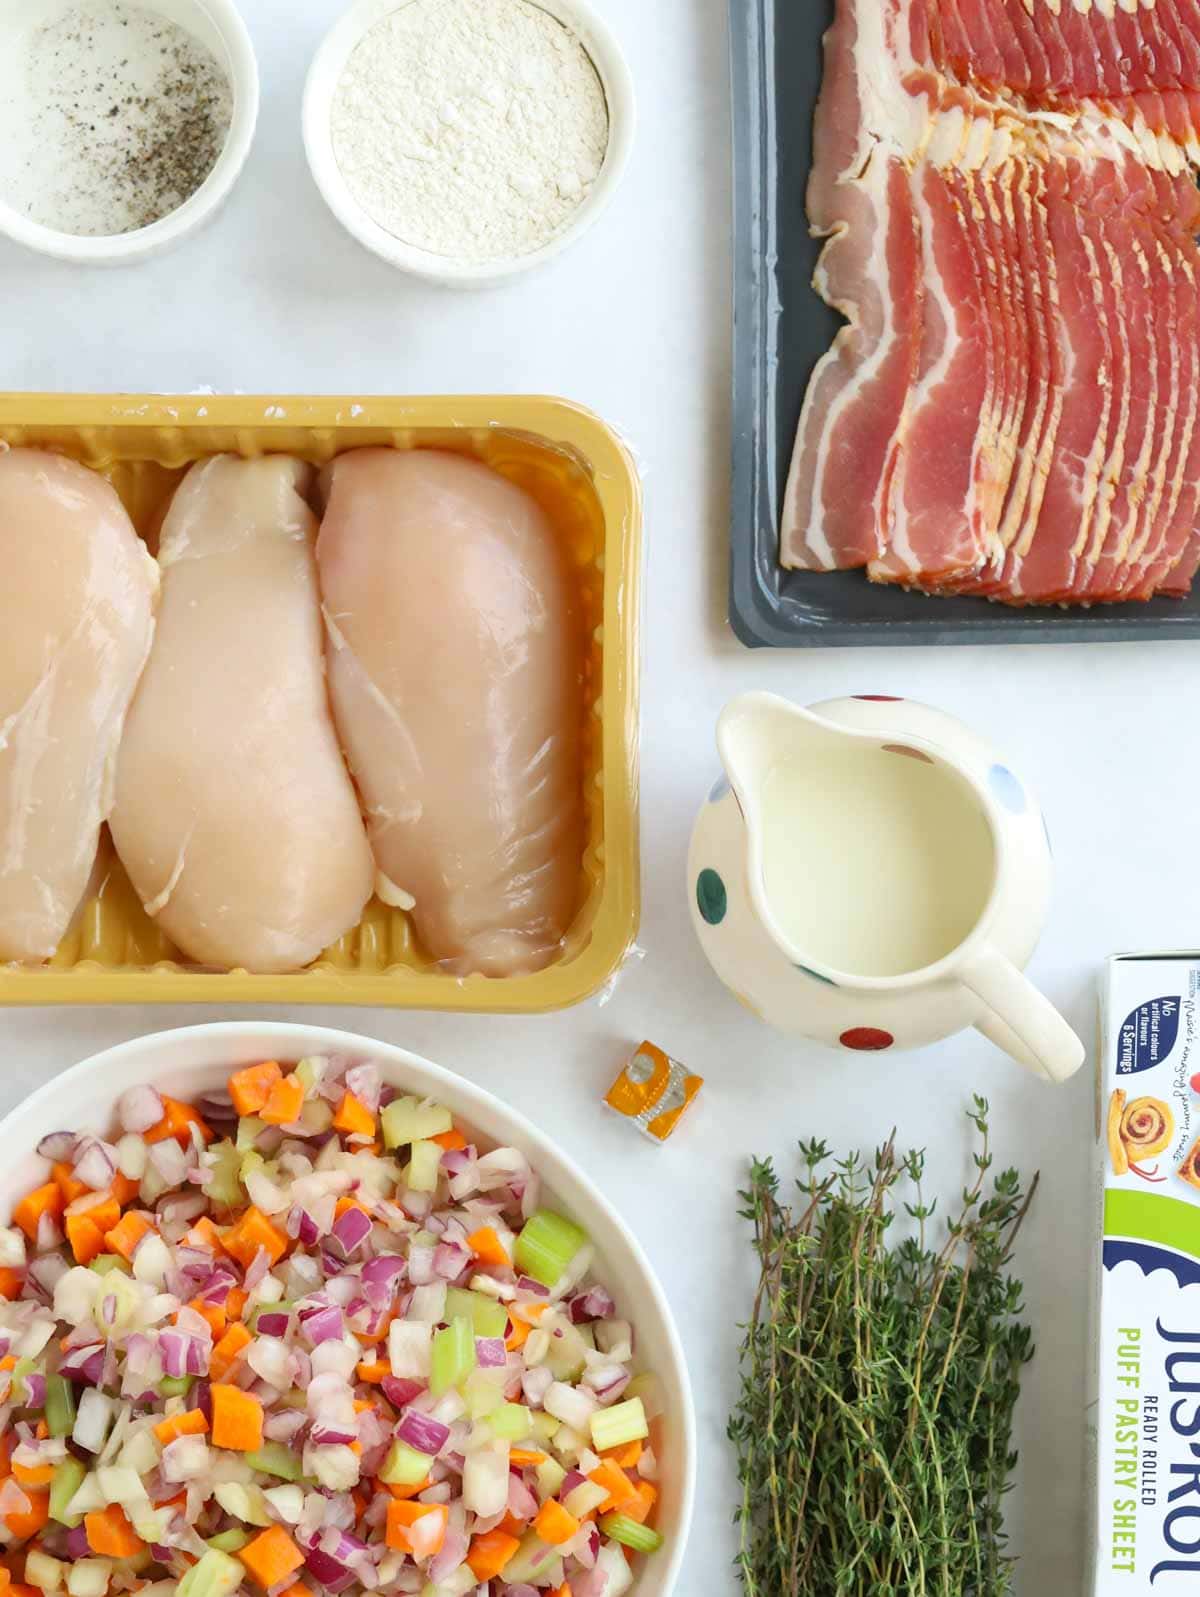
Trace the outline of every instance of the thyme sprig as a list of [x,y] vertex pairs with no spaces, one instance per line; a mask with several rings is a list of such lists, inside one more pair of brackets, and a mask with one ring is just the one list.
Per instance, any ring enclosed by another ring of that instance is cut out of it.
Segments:
[[[837,1162],[822,1141],[800,1142],[799,1202],[784,1205],[772,1161],[754,1161],[740,1214],[752,1225],[761,1276],[741,1352],[742,1393],[727,1430],[737,1452],[741,1490],[738,1568],[747,1597],[1003,1597],[1011,1591],[1014,1559],[1007,1553],[1002,1508],[1017,1459],[1011,1439],[1021,1371],[1034,1352],[1019,1282],[1007,1274],[1013,1243],[1038,1182],[1025,1195],[1015,1169],[993,1174],[986,1101],[976,1096],[968,1116],[976,1128],[975,1174],[939,1243],[934,1237],[936,1201],[924,1196],[924,1153],[896,1151],[895,1134],[868,1160],[852,1153]],[[893,1220],[901,1207],[910,1222],[902,1239],[892,1241]]]

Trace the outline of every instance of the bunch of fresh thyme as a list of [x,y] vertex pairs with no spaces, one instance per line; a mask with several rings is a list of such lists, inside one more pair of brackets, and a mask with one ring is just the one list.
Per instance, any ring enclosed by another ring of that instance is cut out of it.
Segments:
[[[922,1197],[923,1153],[897,1154],[894,1137],[867,1162],[853,1155],[825,1170],[831,1154],[823,1142],[800,1143],[805,1170],[795,1211],[781,1204],[772,1162],[754,1162],[742,1216],[753,1223],[762,1277],[742,1349],[742,1395],[729,1424],[742,1486],[738,1566],[747,1597],[996,1597],[1010,1592],[1014,1559],[1007,1555],[1001,1504],[1017,1459],[1010,1440],[1022,1366],[1033,1356],[1019,1282],[1006,1275],[1012,1244],[1037,1184],[1024,1197],[1015,1169],[992,1177],[986,1102],[977,1097],[969,1117],[977,1129],[976,1175],[939,1248],[928,1238],[935,1206]],[[889,1246],[889,1230],[901,1201],[914,1233]]]

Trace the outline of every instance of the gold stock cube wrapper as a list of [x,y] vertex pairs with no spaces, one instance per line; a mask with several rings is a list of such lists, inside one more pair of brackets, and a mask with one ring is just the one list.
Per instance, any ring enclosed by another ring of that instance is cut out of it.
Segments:
[[685,1067],[651,1042],[642,1043],[615,1080],[604,1101],[614,1111],[635,1123],[644,1135],[660,1143],[670,1137],[682,1116],[699,1092],[704,1079],[688,1072]]

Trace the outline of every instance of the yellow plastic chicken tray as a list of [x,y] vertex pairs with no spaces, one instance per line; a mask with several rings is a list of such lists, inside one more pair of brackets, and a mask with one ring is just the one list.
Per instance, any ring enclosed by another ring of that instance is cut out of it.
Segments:
[[378,1005],[474,1012],[538,1013],[567,1006],[593,994],[618,970],[636,934],[639,912],[638,793],[638,712],[641,521],[640,483],[631,455],[598,417],[567,401],[536,397],[84,396],[0,395],[0,445],[42,447],[69,454],[108,476],[151,546],[169,495],[191,462],[221,451],[248,456],[285,451],[321,465],[344,451],[371,445],[452,450],[481,460],[531,493],[546,509],[569,550],[591,636],[583,699],[587,832],[577,913],[559,959],[540,973],[503,979],[447,975],[422,953],[406,913],[372,900],[360,924],[303,971],[285,975],[208,971],[188,964],[141,908],[104,832],[94,890],[54,959],[40,968],[0,965],[0,1003],[157,1003],[178,1002]]

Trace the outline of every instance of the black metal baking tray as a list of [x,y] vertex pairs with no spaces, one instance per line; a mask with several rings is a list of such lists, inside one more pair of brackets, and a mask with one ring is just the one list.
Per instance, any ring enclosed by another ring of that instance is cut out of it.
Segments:
[[1011,609],[975,598],[934,598],[868,582],[862,571],[831,574],[785,571],[778,563],[779,512],[803,395],[812,369],[837,332],[839,319],[810,287],[819,247],[808,232],[803,200],[811,158],[812,116],[821,82],[821,37],[832,20],[833,0],[730,0],[734,137],[734,302],[733,447],[730,620],[738,637],[750,647],[1108,641],[1200,637],[1200,596],[1082,609]]

